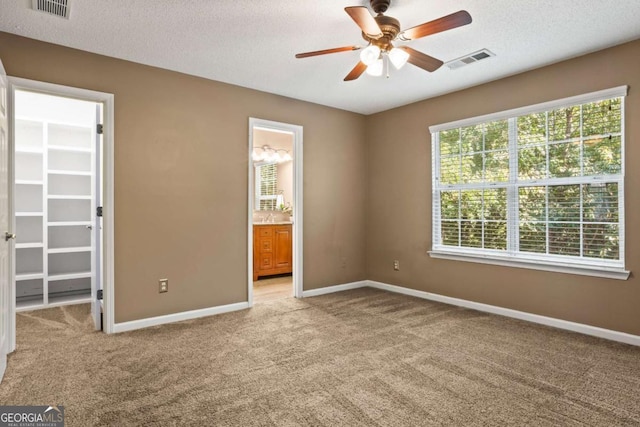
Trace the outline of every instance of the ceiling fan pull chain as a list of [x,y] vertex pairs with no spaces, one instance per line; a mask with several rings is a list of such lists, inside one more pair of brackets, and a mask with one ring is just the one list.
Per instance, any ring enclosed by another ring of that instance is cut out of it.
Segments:
[[390,71],[389,60],[388,55],[384,55],[383,58],[384,58],[384,62],[386,70],[386,78],[390,78]]

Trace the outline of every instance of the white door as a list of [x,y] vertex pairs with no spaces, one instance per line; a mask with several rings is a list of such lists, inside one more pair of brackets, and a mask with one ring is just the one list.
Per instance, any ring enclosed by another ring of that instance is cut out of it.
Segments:
[[98,215],[98,209],[102,210],[102,181],[101,176],[102,166],[101,145],[102,135],[98,130],[98,125],[102,123],[102,104],[96,103],[95,138],[93,142],[94,150],[93,181],[93,190],[94,194],[92,206],[93,227],[92,244],[92,278],[91,289],[92,301],[91,306],[95,329],[102,330],[102,297],[98,295],[102,290],[102,258],[101,253],[102,217]]
[[14,237],[9,229],[10,224],[9,205],[9,170],[8,113],[7,92],[8,84],[5,71],[0,60],[0,234],[0,351],[0,382],[2,378],[6,367],[6,356],[8,352],[10,302],[9,300],[10,274],[9,268],[10,238]]

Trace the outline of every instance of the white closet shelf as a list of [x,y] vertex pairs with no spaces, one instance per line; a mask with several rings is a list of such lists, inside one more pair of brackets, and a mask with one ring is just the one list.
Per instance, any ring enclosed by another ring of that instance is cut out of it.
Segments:
[[51,254],[70,253],[89,252],[93,249],[89,246],[85,247],[74,247],[56,248],[48,249],[48,253]]
[[85,294],[78,295],[50,296],[49,303],[45,306],[43,303],[42,298],[34,300],[18,301],[16,303],[16,310],[17,312],[33,310],[38,308],[53,307],[76,304],[87,303],[91,303],[91,296],[85,296]]
[[21,114],[15,114],[15,117],[16,121],[23,122],[27,122],[31,124],[35,124],[39,125],[42,124],[42,121],[36,120],[29,116]]
[[39,308],[43,306],[43,303],[42,296],[40,296],[40,299],[29,300],[23,301],[16,301],[16,311],[18,312],[23,311],[27,311],[31,310],[35,308]]
[[93,196],[87,195],[47,195],[48,199],[67,200],[91,200]]
[[48,170],[47,173],[49,174],[64,175],[85,176],[91,176],[91,172],[89,171],[81,171],[61,170]]
[[79,147],[67,146],[49,145],[48,148],[50,150],[61,151],[76,152],[91,153],[93,149],[89,148]]
[[35,119],[31,116],[22,114],[15,116],[17,120],[28,122],[41,124],[42,123],[46,123],[49,125],[67,127],[81,129],[86,129],[90,130],[94,128],[83,124],[76,121],[71,121],[48,119]]
[[48,300],[49,300],[47,307],[53,307],[66,305],[86,303],[90,303],[91,299],[90,290],[87,290],[86,294],[67,295],[59,296],[49,296]]
[[16,147],[15,152],[18,153],[38,154],[43,154],[43,150],[42,148],[22,147]]
[[92,221],[67,221],[63,222],[48,222],[47,225],[50,226],[56,226],[60,227],[65,226],[73,226],[92,225]]
[[15,248],[18,249],[41,248],[43,248],[43,246],[44,246],[42,242],[36,242],[34,243],[16,243]]
[[43,212],[16,212],[15,215],[17,217],[39,217],[43,216]]
[[15,180],[15,184],[20,185],[43,185],[43,181],[41,180]]
[[83,272],[63,274],[54,275],[50,275],[48,276],[48,280],[49,282],[53,281],[68,280],[72,279],[91,278],[93,274],[89,271],[90,272]]
[[39,279],[43,279],[45,274],[41,273],[26,273],[24,274],[17,274],[15,277],[16,281],[30,280]]

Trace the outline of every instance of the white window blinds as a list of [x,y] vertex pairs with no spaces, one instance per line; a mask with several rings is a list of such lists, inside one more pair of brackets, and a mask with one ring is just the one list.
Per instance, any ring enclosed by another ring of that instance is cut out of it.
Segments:
[[256,166],[256,179],[256,198],[255,205],[258,207],[257,210],[276,210],[277,194],[277,164],[273,163]]
[[627,87],[535,106],[440,126],[432,127],[433,179],[433,251],[443,250],[481,256],[488,255],[544,262],[548,261],[619,267],[624,267],[624,101]]

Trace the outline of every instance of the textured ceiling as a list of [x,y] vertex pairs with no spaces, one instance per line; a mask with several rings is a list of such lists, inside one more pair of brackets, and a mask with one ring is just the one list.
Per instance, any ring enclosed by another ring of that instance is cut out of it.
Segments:
[[433,73],[428,73],[409,64],[399,71],[393,71],[389,79],[364,75],[354,82],[344,82],[343,78],[358,61],[358,52],[346,52],[304,59],[294,59],[295,53],[364,43],[358,28],[343,10],[345,6],[368,5],[367,0],[265,0],[71,0],[71,14],[69,20],[30,10],[31,0],[0,0],[0,30],[40,40],[141,63],[365,114],[370,114],[479,84],[625,42],[640,38],[640,0],[439,0],[393,0],[386,14],[398,18],[405,29],[462,9],[467,10],[473,18],[473,24],[407,43],[412,47],[446,62],[483,48],[491,50],[498,56],[455,70],[444,66]]

